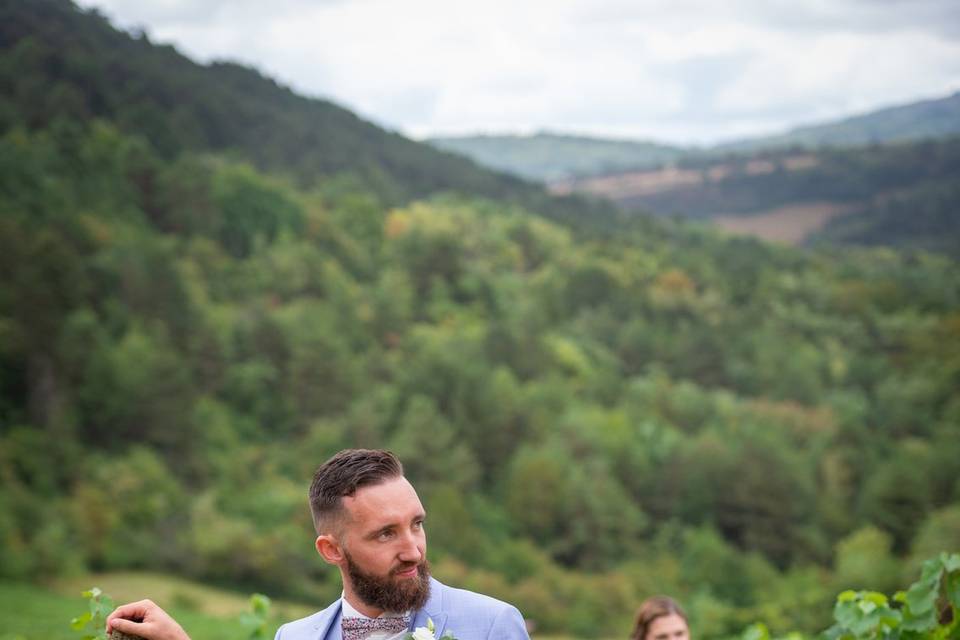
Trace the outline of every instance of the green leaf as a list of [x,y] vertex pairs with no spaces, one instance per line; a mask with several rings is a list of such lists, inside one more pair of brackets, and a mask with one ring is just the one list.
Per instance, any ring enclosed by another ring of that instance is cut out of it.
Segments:
[[834,618],[842,627],[849,628],[861,618],[855,602],[847,602],[838,602],[834,610]]
[[871,632],[875,630],[878,621],[870,617],[864,617],[855,621],[849,628],[856,636],[860,637],[871,634]]
[[863,596],[866,601],[868,601],[878,606],[888,606],[888,598],[884,594],[877,592],[868,592]]
[[76,631],[83,629],[92,618],[92,614],[88,612],[72,619],[70,623],[71,628]]
[[924,562],[922,566],[921,578],[919,582],[927,583],[930,582],[939,582],[943,569],[943,565],[940,558],[934,558]]
[[951,605],[960,610],[960,571],[949,573],[944,582],[944,584],[947,597]]
[[919,617],[906,617],[901,625],[902,629],[909,631],[925,632],[937,627],[937,620],[932,609],[929,613]]
[[94,616],[100,618],[105,618],[115,607],[114,603],[110,597],[104,594],[96,600],[96,608],[94,612]]
[[869,614],[877,609],[877,604],[869,600],[864,599],[860,601],[857,605],[860,610],[865,614]]
[[258,593],[252,595],[250,600],[251,606],[254,612],[261,615],[268,613],[271,603],[268,596]]
[[938,590],[938,586],[937,582],[928,583],[926,582],[919,582],[911,586],[906,595],[906,603],[910,610],[915,615],[919,615],[924,613],[933,609],[936,599]]
[[770,640],[769,631],[765,624],[757,622],[751,625],[744,631],[741,637],[741,640]]
[[857,597],[857,592],[851,590],[847,590],[840,593],[837,597],[837,602],[849,602],[855,600]]
[[881,624],[892,630],[900,626],[903,617],[901,612],[896,610],[886,610],[880,620]]
[[960,553],[950,554],[943,552],[941,556],[941,563],[943,567],[947,572],[951,572],[960,570]]

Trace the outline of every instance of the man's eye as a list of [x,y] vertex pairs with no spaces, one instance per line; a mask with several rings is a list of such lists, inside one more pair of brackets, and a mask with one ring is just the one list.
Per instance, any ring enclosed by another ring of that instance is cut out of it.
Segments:
[[420,520],[421,521],[416,521],[413,523],[413,527],[415,530],[419,530],[423,528],[424,524],[424,521]]
[[379,539],[382,540],[388,540],[393,537],[393,531],[391,530],[386,530],[388,531],[384,531],[379,534]]

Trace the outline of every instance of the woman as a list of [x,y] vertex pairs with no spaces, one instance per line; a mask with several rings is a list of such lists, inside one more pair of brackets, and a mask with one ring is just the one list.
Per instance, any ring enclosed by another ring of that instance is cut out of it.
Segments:
[[637,613],[635,627],[630,640],[689,640],[690,634],[686,615],[677,602],[667,596],[656,596],[648,599],[642,603]]

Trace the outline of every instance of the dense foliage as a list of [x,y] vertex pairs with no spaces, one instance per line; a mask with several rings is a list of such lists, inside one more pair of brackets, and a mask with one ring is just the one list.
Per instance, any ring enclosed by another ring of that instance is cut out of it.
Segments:
[[921,249],[946,253],[956,258],[960,256],[960,183],[956,178],[919,183],[915,186],[899,190],[885,197],[878,198],[855,213],[833,219],[809,241],[813,243],[843,243],[880,246],[889,246],[907,249]]
[[824,640],[943,640],[956,637],[960,626],[960,554],[943,553],[923,563],[921,577],[906,590],[896,592],[892,603],[884,594],[873,591],[845,591],[838,596],[834,612],[835,624],[823,634]]
[[[733,633],[759,617],[777,630],[822,628],[832,594],[841,588],[893,589],[933,552],[960,547],[960,274],[950,257],[879,250],[802,252],[636,218],[633,222],[574,200],[556,201],[527,185],[504,196],[469,181],[502,180],[490,173],[423,183],[432,166],[405,159],[444,156],[398,141],[398,164],[345,140],[336,144],[343,166],[291,150],[302,122],[332,106],[304,100],[235,65],[195,66],[167,48],[111,31],[103,19],[52,0],[0,4],[0,270],[0,577],[37,580],[85,569],[158,568],[241,589],[322,601],[339,593],[338,576],[316,558],[304,493],[314,467],[342,446],[388,446],[401,456],[429,511],[430,554],[440,577],[513,601],[544,631],[622,634],[639,599],[658,591],[683,598],[704,638]],[[267,130],[240,116],[261,107],[275,119]],[[195,127],[189,123],[221,102],[231,106]],[[364,127],[381,147],[389,138]],[[340,122],[337,135],[360,130]]]
[[583,632],[622,629],[641,595],[663,590],[686,598],[705,636],[734,631],[759,613],[776,628],[814,628],[834,586],[895,585],[915,555],[958,545],[960,279],[954,261],[929,255],[906,257],[887,251],[811,254],[656,226],[610,238],[593,238],[495,202],[442,197],[389,210],[365,193],[295,189],[239,163],[188,155],[168,163],[144,141],[101,124],[33,133],[15,129],[0,139],[0,254],[7,277],[0,291],[0,445],[2,573],[37,578],[78,568],[160,567],[234,586],[320,599],[336,593],[336,577],[314,557],[304,493],[312,468],[341,446],[389,446],[400,454],[430,509],[430,549],[446,579],[509,598],[544,628]]

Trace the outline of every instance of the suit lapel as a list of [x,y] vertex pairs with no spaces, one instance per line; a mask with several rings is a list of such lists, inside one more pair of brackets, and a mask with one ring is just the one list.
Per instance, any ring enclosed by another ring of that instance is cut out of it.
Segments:
[[411,631],[419,627],[426,627],[428,618],[433,621],[435,627],[434,634],[436,638],[440,638],[444,631],[447,615],[443,608],[443,585],[431,577],[430,580],[430,595],[427,602],[422,609],[418,610],[413,617]]
[[342,631],[340,623],[340,619],[342,610],[341,604],[341,600],[337,600],[321,613],[315,626],[316,640],[342,640]]

